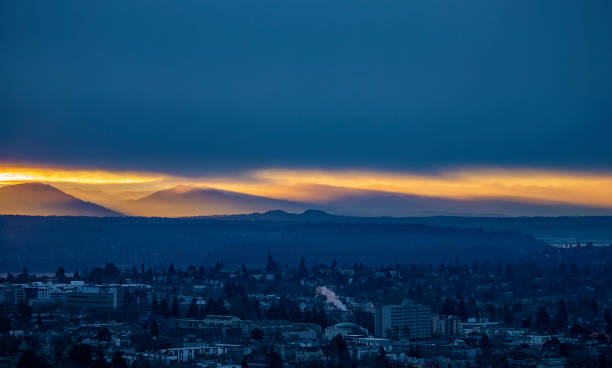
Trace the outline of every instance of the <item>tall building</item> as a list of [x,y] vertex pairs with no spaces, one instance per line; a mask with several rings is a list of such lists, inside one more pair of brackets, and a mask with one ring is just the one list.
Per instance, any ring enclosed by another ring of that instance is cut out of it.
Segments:
[[458,336],[460,333],[460,323],[461,321],[459,317],[447,315],[432,315],[432,335],[437,336],[445,336],[449,337]]
[[431,336],[431,329],[432,319],[430,307],[423,305],[415,304],[410,300],[404,300],[401,305],[389,305],[387,306],[377,305],[375,309],[375,336],[384,338],[397,339],[406,338],[410,339],[421,338],[426,338]]

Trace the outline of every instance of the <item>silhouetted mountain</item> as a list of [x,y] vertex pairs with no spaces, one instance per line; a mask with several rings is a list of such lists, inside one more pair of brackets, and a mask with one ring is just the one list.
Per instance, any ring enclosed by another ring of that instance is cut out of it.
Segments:
[[257,212],[248,214],[242,214],[218,216],[202,216],[199,218],[212,218],[229,221],[280,221],[309,222],[359,222],[357,217],[350,217],[330,214],[320,210],[308,209],[301,213],[291,213],[281,210],[272,210],[261,213]]
[[199,188],[180,185],[169,189],[158,191],[141,199],[124,201],[120,208],[125,213],[136,216],[173,217],[189,217],[207,215],[218,215],[251,212],[259,212],[274,209],[281,209],[289,211],[301,211],[309,206],[300,203],[228,191],[206,188]]
[[23,184],[10,185],[0,188],[0,214],[32,215],[81,216],[121,216],[121,214],[110,210],[90,202],[86,202],[65,193],[50,185],[39,183],[27,183]]
[[543,217],[496,217],[452,216],[406,217],[391,217],[387,216],[373,217],[360,217],[336,215],[316,210],[308,210],[301,214],[289,213],[282,211],[271,211],[260,213],[220,216],[214,218],[227,221],[278,221],[301,222],[350,223],[360,224],[364,223],[375,224],[419,224],[469,229],[516,231],[532,235],[539,239],[552,243],[557,243],[561,244],[572,241],[601,243],[608,244],[612,243],[612,216]]
[[551,201],[540,201],[536,202],[523,198],[485,198],[459,199],[422,196],[381,191],[337,188],[328,186],[318,186],[317,192],[326,191],[330,200],[319,202],[317,207],[332,213],[354,216],[392,216],[396,217],[417,216],[476,216],[480,217],[527,216],[593,216],[612,215],[612,209],[591,207]]
[[[99,264],[110,260],[118,264],[210,264],[220,261],[232,265],[264,263],[269,251],[282,263],[296,264],[303,255],[307,261],[328,263],[334,258],[341,263],[386,264],[390,263],[423,262],[431,263],[454,262],[456,257],[466,260],[518,259],[528,250],[547,246],[530,236],[516,232],[448,228],[417,224],[392,224],[376,223],[273,221],[229,221],[207,218],[187,218],[179,219],[127,217],[119,218],[0,216],[0,269],[17,271],[25,265],[32,270],[53,270],[59,263],[71,269]],[[307,212],[302,218],[314,215],[326,217],[323,213]],[[276,211],[270,215],[285,215]]]

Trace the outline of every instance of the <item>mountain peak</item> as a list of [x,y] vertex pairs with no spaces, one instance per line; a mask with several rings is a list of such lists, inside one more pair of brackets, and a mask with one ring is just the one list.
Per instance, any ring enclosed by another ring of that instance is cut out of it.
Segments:
[[331,216],[330,214],[324,211],[320,210],[310,209],[306,209],[302,214],[302,216],[315,217],[324,217]]
[[181,194],[189,192],[200,189],[203,189],[201,188],[183,184],[180,184],[173,187],[169,188],[163,191],[176,194]]
[[47,216],[52,215],[61,216],[65,215],[70,216],[122,216],[120,214],[93,203],[83,201],[75,197],[65,193],[59,189],[51,185],[37,182],[10,185],[0,188],[0,214],[25,215],[40,215]]

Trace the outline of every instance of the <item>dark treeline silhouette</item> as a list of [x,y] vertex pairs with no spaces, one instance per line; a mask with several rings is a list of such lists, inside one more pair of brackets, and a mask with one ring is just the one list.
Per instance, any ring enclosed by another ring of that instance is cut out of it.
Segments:
[[450,262],[457,257],[467,260],[498,259],[517,259],[527,251],[547,246],[530,236],[516,232],[450,228],[416,224],[391,224],[369,223],[265,221],[226,221],[210,219],[108,218],[0,216],[0,252],[4,255],[0,260],[0,268],[6,270],[19,270],[25,263],[34,270],[47,272],[62,264],[69,270],[98,264],[112,255],[114,264],[163,264],[168,262],[184,266],[193,263],[209,264],[217,260],[232,265],[261,263],[261,253],[272,251],[281,263],[297,264],[302,256],[309,260],[328,262],[335,258],[338,262],[376,264],[413,262],[434,263]]

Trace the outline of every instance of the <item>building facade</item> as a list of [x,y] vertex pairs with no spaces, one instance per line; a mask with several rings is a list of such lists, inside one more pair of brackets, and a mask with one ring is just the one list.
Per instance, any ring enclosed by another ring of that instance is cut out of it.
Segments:
[[401,305],[376,306],[375,311],[375,337],[394,339],[410,339],[427,338],[431,336],[432,320],[431,311],[429,307],[424,305],[415,304],[410,300],[404,300]]

